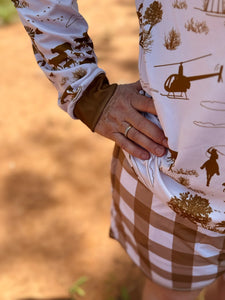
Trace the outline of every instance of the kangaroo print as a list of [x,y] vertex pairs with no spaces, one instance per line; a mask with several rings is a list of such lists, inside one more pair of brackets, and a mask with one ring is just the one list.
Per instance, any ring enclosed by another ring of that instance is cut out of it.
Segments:
[[51,0],[41,1],[34,1],[14,0],[12,1],[17,9],[25,28],[31,39],[35,56],[38,63],[48,78],[55,86],[58,92],[58,103],[61,108],[69,113],[72,118],[75,118],[74,113],[74,107],[84,91],[93,80],[97,76],[104,71],[98,67],[92,41],[88,35],[88,26],[83,17],[79,14],[77,1],[73,0],[59,0],[55,1]]

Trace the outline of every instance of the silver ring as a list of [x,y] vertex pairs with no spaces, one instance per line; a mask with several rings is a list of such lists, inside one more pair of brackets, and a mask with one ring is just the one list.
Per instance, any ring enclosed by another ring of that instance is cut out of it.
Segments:
[[128,133],[131,128],[134,128],[132,127],[134,126],[130,125],[125,129],[124,136],[127,137]]

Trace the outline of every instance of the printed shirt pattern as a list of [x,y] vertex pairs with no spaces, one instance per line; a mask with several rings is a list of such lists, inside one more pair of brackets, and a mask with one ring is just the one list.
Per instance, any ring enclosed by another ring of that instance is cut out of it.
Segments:
[[[148,161],[141,161],[125,153],[127,158],[140,180],[174,211],[205,228],[225,234],[225,84],[223,80],[225,60],[225,0],[162,0],[158,1],[142,0],[136,0],[136,7],[140,28],[139,40],[140,46],[139,67],[141,84],[145,92],[153,97],[159,118],[149,115],[145,116],[163,128],[169,143],[169,149],[165,157],[159,158],[152,155]],[[73,112],[75,103],[96,76],[104,72],[97,65],[92,43],[87,33],[88,25],[78,11],[77,1],[71,0],[59,0],[31,1],[13,0],[26,30],[31,38],[35,55],[38,63],[48,77],[55,85],[59,93],[59,105],[74,118]]]
[[153,97],[159,118],[149,115],[145,116],[162,127],[168,139],[169,149],[165,157],[159,158],[153,156],[147,161],[142,161],[125,154],[142,182],[156,194],[158,198],[167,203],[174,211],[205,228],[225,234],[225,90],[225,84],[223,79],[225,60],[225,0],[211,1],[196,0],[182,1],[177,0],[163,1],[144,1],[136,0],[137,13],[140,25],[140,56],[139,65],[141,82],[144,90]]
[[41,1],[29,0],[25,1],[21,0],[12,0],[18,12],[24,26],[31,39],[35,56],[39,65],[49,79],[55,86],[59,94],[58,103],[61,108],[69,113],[72,118],[75,118],[73,113],[75,104],[89,85],[100,73],[105,73],[97,65],[97,60],[93,48],[93,44],[87,33],[88,29],[88,25],[84,19],[79,13],[78,8],[77,1],[71,0],[49,0]]

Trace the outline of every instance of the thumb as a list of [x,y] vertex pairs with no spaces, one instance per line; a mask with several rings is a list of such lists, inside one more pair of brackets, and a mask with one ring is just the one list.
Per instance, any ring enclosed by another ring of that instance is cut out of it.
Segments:
[[142,90],[142,86],[141,85],[140,80],[139,80],[135,82],[134,85],[135,89],[138,91]]

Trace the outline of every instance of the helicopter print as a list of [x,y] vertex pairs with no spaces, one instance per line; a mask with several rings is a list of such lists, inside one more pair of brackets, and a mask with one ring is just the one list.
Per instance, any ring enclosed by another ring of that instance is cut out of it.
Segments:
[[203,3],[202,8],[197,8],[196,6],[196,9],[200,10],[206,13],[207,16],[220,17],[220,18],[223,17],[224,19],[225,15],[225,0],[216,0],[218,1],[212,0],[203,0]]
[[156,65],[153,67],[164,67],[176,65],[179,65],[178,71],[177,75],[176,73],[170,75],[166,80],[164,84],[164,88],[167,93],[168,94],[163,94],[161,93],[162,96],[166,96],[170,99],[189,100],[187,94],[187,90],[191,88],[191,82],[193,81],[205,79],[211,77],[218,77],[217,82],[222,82],[223,81],[222,76],[223,69],[223,65],[221,65],[219,71],[214,73],[197,75],[191,76],[185,76],[184,73],[184,69],[183,64],[198,60],[212,55],[213,54],[209,54],[203,56],[191,59],[185,61],[167,64],[161,65]]

